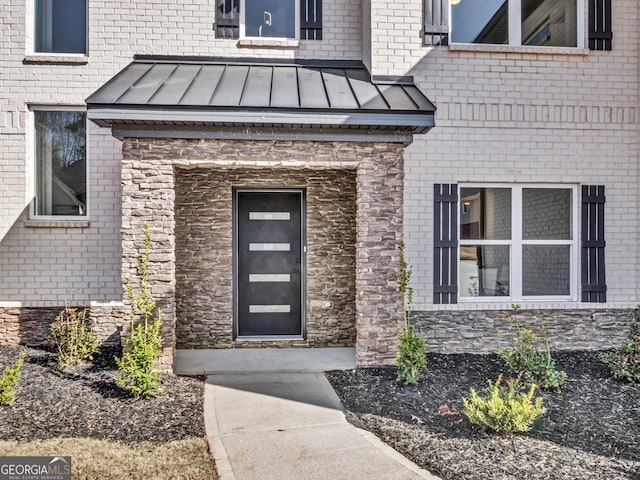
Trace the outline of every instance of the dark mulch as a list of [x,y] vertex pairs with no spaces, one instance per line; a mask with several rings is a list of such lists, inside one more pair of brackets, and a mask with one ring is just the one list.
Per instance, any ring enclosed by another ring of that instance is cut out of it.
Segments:
[[164,373],[161,380],[163,392],[156,397],[144,400],[136,399],[115,384],[115,379],[118,374],[113,357],[118,351],[104,350],[98,359],[93,363],[71,368],[64,372],[56,371],[56,357],[45,350],[21,347],[0,347],[0,371],[17,360],[21,351],[27,352],[15,403],[11,406],[0,406],[0,440],[22,440],[45,439],[57,437],[88,437],[120,441],[129,444],[145,441],[161,443],[204,436],[203,400],[204,388],[203,378],[187,378]]
[[468,397],[470,388],[483,389],[488,378],[494,379],[504,372],[503,363],[496,355],[442,355],[430,354],[428,370],[415,388],[408,388],[396,383],[396,369],[360,369],[343,372],[329,372],[328,377],[347,410],[353,422],[373,432],[386,442],[421,466],[446,479],[464,480],[519,479],[640,480],[640,386],[612,379],[606,367],[594,352],[564,352],[554,354],[558,368],[567,371],[568,379],[560,392],[546,392],[542,394],[548,411],[535,423],[531,432],[510,437],[494,434],[469,423],[461,413],[463,396]]

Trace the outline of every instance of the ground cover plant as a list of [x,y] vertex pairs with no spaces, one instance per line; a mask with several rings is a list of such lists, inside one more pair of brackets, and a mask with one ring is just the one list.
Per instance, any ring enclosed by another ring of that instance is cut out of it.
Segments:
[[124,355],[115,359],[121,374],[115,379],[119,386],[127,389],[138,397],[147,398],[162,392],[160,384],[160,373],[156,371],[156,361],[162,350],[162,338],[160,333],[162,321],[162,311],[157,306],[151,295],[149,284],[149,258],[151,251],[151,241],[149,225],[144,224],[144,253],[137,257],[137,271],[138,279],[136,287],[130,278],[126,278],[126,288],[130,311],[130,334],[124,340]]
[[555,361],[552,357],[546,333],[541,341],[529,326],[522,320],[517,317],[520,305],[513,305],[513,314],[503,316],[509,327],[509,333],[513,335],[511,347],[502,348],[498,350],[498,355],[502,358],[510,372],[521,377],[529,385],[534,384],[542,389],[557,390],[565,381],[567,377],[566,372],[556,369]]
[[640,307],[630,311],[631,323],[628,341],[623,345],[614,351],[604,353],[601,357],[604,362],[608,365],[612,373],[615,378],[627,380],[627,381],[640,383]]
[[541,397],[535,397],[536,384],[531,384],[527,391],[522,391],[521,376],[503,381],[502,374],[494,381],[488,380],[488,385],[482,394],[478,394],[474,388],[471,389],[469,398],[463,398],[464,409],[462,412],[469,421],[477,425],[486,426],[496,432],[509,434],[513,433],[530,431],[533,423],[546,410],[543,406],[543,401]]
[[464,416],[462,398],[468,397],[471,388],[480,389],[487,385],[487,378],[496,378],[505,371],[505,364],[498,355],[457,354],[453,355],[428,354],[429,367],[414,386],[406,386],[398,382],[394,368],[360,369],[343,372],[329,372],[327,376],[343,403],[352,422],[369,430],[419,465],[447,480],[640,480],[640,388],[637,384],[614,379],[597,352],[553,352],[557,368],[567,372],[567,379],[561,391],[540,391],[546,411],[534,422],[530,431],[512,436],[495,434],[488,429],[471,423]]
[[86,315],[86,309],[81,309],[75,308],[65,305],[64,309],[57,316],[51,326],[48,341],[49,345],[57,355],[58,361],[57,369],[63,370],[72,365],[76,365],[83,361],[91,361],[99,351],[99,343],[96,334],[92,331],[90,322]]
[[0,371],[17,361],[22,350],[27,353],[22,369],[23,374],[16,400],[12,406],[0,406],[0,451],[4,455],[72,455],[74,479],[168,479],[203,480],[215,479],[215,469],[209,453],[205,436],[203,409],[204,379],[180,377],[170,374],[162,374],[158,380],[165,394],[143,400],[138,399],[116,385],[115,380],[119,373],[113,359],[119,352],[105,347],[91,364],[80,364],[59,372],[55,354],[42,349],[19,347],[0,347]]
[[402,299],[402,321],[396,325],[396,330],[398,341],[398,355],[396,359],[396,365],[398,366],[397,375],[398,380],[408,385],[416,383],[420,376],[422,371],[426,366],[426,353],[425,349],[426,345],[424,338],[417,335],[414,327],[411,322],[411,313],[413,297],[413,290],[410,284],[412,272],[411,267],[407,264],[404,254],[404,241],[402,239],[399,245],[400,257],[400,272],[394,272],[393,279],[397,286]]
[[15,364],[7,366],[0,375],[0,405],[11,405],[14,403],[19,381],[21,376],[21,369],[25,359],[26,354],[23,352],[18,359]]

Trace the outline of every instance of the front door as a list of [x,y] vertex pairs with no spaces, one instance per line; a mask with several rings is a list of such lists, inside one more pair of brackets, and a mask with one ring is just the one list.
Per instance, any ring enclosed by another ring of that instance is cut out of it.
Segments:
[[302,190],[285,190],[273,191],[236,189],[235,194],[236,255],[235,296],[236,338],[301,338],[303,334],[303,276],[304,272],[303,243],[303,209],[304,195]]

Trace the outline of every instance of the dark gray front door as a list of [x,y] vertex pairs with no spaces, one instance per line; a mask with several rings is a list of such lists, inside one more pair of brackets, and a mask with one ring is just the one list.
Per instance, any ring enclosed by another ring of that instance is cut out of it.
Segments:
[[236,337],[303,337],[302,291],[303,287],[303,192],[299,190],[267,191],[236,190]]

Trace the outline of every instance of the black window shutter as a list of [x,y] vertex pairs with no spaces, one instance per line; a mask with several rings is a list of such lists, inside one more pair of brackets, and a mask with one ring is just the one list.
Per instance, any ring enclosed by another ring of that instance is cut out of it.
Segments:
[[588,38],[590,50],[612,50],[612,35],[611,6],[612,0],[589,0],[588,11],[588,25],[589,33]]
[[424,32],[424,45],[448,45],[449,24],[448,20],[449,4],[449,0],[423,0]]
[[582,302],[606,303],[605,257],[604,222],[605,190],[604,186],[582,186],[581,253]]
[[456,304],[458,290],[457,286],[458,280],[458,188],[457,184],[435,184],[434,189],[434,271],[434,304]]
[[301,15],[300,28],[300,38],[304,40],[322,40],[322,0],[300,0],[300,11]]
[[240,8],[240,0],[216,0],[216,17],[215,32],[216,38],[239,38]]

